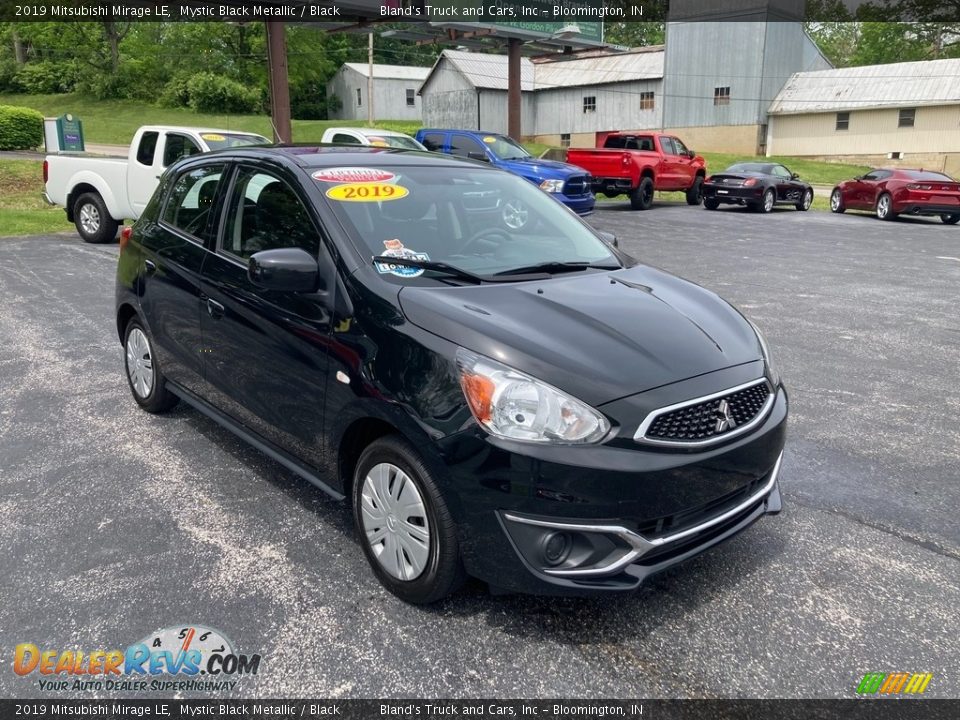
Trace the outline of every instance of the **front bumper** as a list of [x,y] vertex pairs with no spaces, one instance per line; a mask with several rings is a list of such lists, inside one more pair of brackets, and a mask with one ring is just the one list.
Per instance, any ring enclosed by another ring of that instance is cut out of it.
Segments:
[[[762,516],[781,511],[778,478],[785,438],[788,403],[786,392],[780,387],[766,419],[749,433],[711,447],[692,450],[644,446],[631,440],[637,424],[622,427],[616,439],[594,447],[545,447],[499,440],[483,435],[462,435],[444,449],[455,501],[463,559],[469,573],[499,590],[534,594],[577,595],[636,589],[647,577],[683,561],[739,533]],[[549,562],[547,545],[551,542],[567,554],[560,562]],[[740,380],[730,373],[730,387]]]

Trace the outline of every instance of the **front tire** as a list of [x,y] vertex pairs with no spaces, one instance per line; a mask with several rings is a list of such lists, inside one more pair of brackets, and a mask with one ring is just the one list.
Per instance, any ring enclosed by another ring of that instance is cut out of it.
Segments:
[[164,377],[157,363],[152,343],[145,329],[138,319],[133,319],[127,325],[124,337],[124,355],[126,376],[135,401],[145,410],[152,413],[161,413],[174,407],[179,399],[167,389]]
[[695,206],[700,204],[702,199],[702,191],[703,177],[698,175],[695,179],[693,184],[686,192],[686,201],[688,205]]
[[703,203],[704,207],[708,210],[717,210],[720,204],[718,200],[711,198],[704,198]]
[[888,221],[893,220],[897,217],[897,213],[893,212],[892,205],[892,199],[889,193],[882,193],[877,201],[876,208],[876,216],[881,220]]
[[647,210],[652,206],[654,197],[654,184],[652,178],[648,177],[642,177],[637,188],[630,193],[630,200],[632,209],[637,210]]
[[73,215],[76,228],[84,241],[90,243],[102,243],[112,241],[116,236],[119,225],[110,215],[102,198],[97,192],[81,194],[74,204]]
[[831,212],[839,214],[844,213],[846,209],[843,203],[842,194],[839,188],[835,188],[831,193],[830,202],[830,206]]
[[951,225],[957,224],[960,220],[960,213],[956,214],[941,214],[940,217],[941,220],[944,224]]
[[356,528],[366,557],[379,581],[391,592],[407,602],[419,604],[431,603],[455,592],[463,583],[466,577],[461,561],[455,523],[439,490],[433,474],[416,449],[398,435],[377,439],[364,450],[358,461],[353,480],[353,505]]
[[807,211],[811,207],[813,198],[813,190],[808,188],[804,193],[802,199],[795,206],[798,211]]

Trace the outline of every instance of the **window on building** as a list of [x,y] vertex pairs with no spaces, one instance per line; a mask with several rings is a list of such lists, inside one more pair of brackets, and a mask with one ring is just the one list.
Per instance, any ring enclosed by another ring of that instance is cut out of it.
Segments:
[[591,113],[596,111],[596,96],[583,96],[583,113]]
[[568,149],[571,145],[571,137],[570,133],[561,133],[560,136],[560,146]]
[[729,105],[730,99],[730,89],[729,85],[724,87],[715,87],[714,92],[714,106]]
[[415,99],[416,91],[413,89],[406,89],[406,105],[410,107],[415,106]]
[[356,88],[356,95],[357,105],[358,107],[362,106],[361,89],[362,88]]
[[850,112],[840,112],[836,114],[836,122],[835,129],[838,131],[845,131],[849,129]]
[[903,128],[914,128],[916,108],[903,108],[899,110],[898,127]]
[[655,108],[655,94],[652,92],[640,92],[640,110],[651,110]]

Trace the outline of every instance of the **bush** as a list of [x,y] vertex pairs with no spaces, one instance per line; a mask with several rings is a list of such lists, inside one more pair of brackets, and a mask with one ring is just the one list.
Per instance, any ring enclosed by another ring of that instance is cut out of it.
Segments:
[[77,80],[77,69],[72,63],[64,62],[39,61],[25,64],[19,69],[14,77],[15,83],[25,92],[31,94],[50,94],[68,92],[73,90]]
[[193,76],[187,83],[187,89],[189,96],[189,106],[198,112],[219,113],[253,113],[259,109],[261,95],[258,89],[249,89],[240,83],[212,73],[200,73]]
[[190,94],[189,93],[189,82],[191,77],[188,73],[179,72],[174,75],[165,85],[160,94],[159,101],[160,106],[170,108],[189,107]]
[[14,150],[31,149],[40,145],[43,140],[43,115],[38,111],[28,108],[0,105],[0,150]]

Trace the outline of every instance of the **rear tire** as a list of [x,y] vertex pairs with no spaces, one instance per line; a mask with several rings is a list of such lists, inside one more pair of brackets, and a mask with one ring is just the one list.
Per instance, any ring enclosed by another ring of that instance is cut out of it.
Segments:
[[889,193],[883,193],[878,198],[875,210],[876,212],[876,216],[881,220],[888,221],[893,220],[897,217],[897,213],[893,212],[892,207],[892,199]]
[[630,193],[630,200],[632,209],[637,210],[647,210],[653,205],[654,191],[654,184],[652,178],[648,177],[642,177],[639,186]]
[[956,214],[941,214],[940,217],[941,220],[944,224],[951,225],[957,224],[960,220],[960,213]]
[[359,457],[353,480],[353,506],[355,523],[361,546],[377,578],[393,594],[410,603],[423,604],[434,602],[455,592],[466,579],[460,556],[456,526],[429,467],[414,447],[400,436],[393,435],[380,438],[367,447]]
[[771,213],[775,205],[776,193],[773,188],[768,188],[763,195],[760,204],[756,206],[757,211],[764,213]]
[[844,213],[846,209],[844,205],[843,206],[842,194],[839,188],[835,188],[831,193],[830,202],[830,206],[831,212],[839,214]]
[[700,204],[702,200],[702,191],[703,177],[698,175],[695,179],[693,184],[686,192],[686,201],[688,205],[695,206]]
[[811,207],[813,198],[813,189],[807,189],[804,194],[800,202],[798,202],[795,206],[798,211],[807,211]]
[[116,236],[119,223],[111,217],[101,196],[95,192],[81,194],[75,202],[73,208],[73,214],[75,225],[82,239],[89,243],[102,243],[112,241]]
[[708,198],[704,198],[703,203],[704,207],[708,210],[717,210],[720,203],[716,199]]
[[135,317],[127,325],[124,335],[124,362],[127,379],[135,401],[146,411],[152,413],[162,413],[174,407],[179,398],[167,389],[164,376],[157,363],[152,341],[140,321]]

